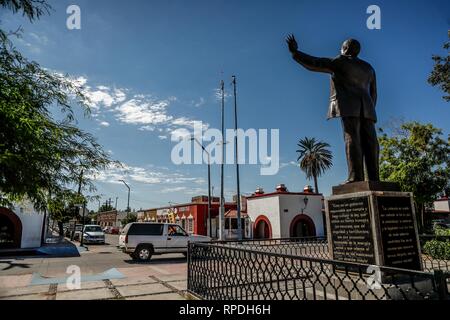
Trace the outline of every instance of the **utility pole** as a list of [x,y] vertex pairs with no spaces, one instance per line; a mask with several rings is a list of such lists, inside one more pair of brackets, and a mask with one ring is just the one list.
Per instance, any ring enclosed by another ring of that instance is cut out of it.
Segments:
[[[82,182],[84,170],[82,168],[79,179],[78,191],[78,195],[81,196]],[[76,230],[76,224],[77,220],[78,219],[74,218],[74,224],[72,233],[71,238],[72,242],[74,239],[75,234]]]
[[234,109],[235,131],[235,150],[236,168],[237,190],[237,201],[236,199],[237,207],[237,220],[238,236],[238,240],[242,240],[242,229],[241,216],[241,212],[240,185],[239,165],[238,148],[238,138],[237,136],[238,132],[238,128],[237,105],[237,99],[236,80],[236,76],[232,76],[233,81],[232,82],[234,89]]
[[[210,154],[198,140],[194,137],[192,137],[191,140],[194,140],[202,149],[207,155],[208,157],[208,215],[209,227],[209,231],[210,237],[212,234],[211,213],[211,167]],[[207,226],[207,221],[205,218],[205,225],[206,233],[208,233]]]
[[115,204],[115,210],[117,210],[118,197],[116,197]]
[[86,206],[86,202],[83,198],[83,202],[82,211],[83,209],[82,218],[82,227],[80,237],[80,246],[83,246],[84,244],[84,235],[85,217]]
[[221,80],[221,91],[222,95],[221,108],[221,120],[222,142],[222,150],[221,173],[221,186],[220,201],[219,224],[219,240],[224,241],[224,221],[225,209],[224,186],[224,173],[225,145],[225,141],[224,112],[225,99],[224,82],[225,81]]
[[128,184],[123,180],[118,180],[121,182],[123,182],[128,189],[128,196],[127,207],[127,211],[128,213],[131,212],[130,205],[130,192],[131,190]]

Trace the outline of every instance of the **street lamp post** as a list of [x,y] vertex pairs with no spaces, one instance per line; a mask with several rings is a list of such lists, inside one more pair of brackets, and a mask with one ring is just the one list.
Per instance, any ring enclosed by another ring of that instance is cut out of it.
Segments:
[[224,186],[224,175],[225,141],[224,139],[225,135],[225,120],[224,122],[225,114],[225,95],[224,82],[225,81],[221,80],[221,123],[222,145],[221,174],[220,172],[221,178],[220,204],[219,217],[219,240],[224,241],[224,226],[225,222],[224,221],[225,209]]
[[232,80],[234,97],[234,113],[235,135],[235,154],[236,166],[237,198],[236,202],[237,206],[237,220],[238,236],[238,240],[242,240],[243,237],[242,232],[241,209],[240,181],[239,161],[238,148],[238,124],[237,107],[237,103],[236,76],[232,76]]
[[[209,229],[209,233],[212,238],[212,232],[211,213],[211,171],[210,169],[211,165],[210,158],[210,154],[198,140],[194,137],[192,137],[191,140],[196,142],[208,156],[208,211]],[[205,218],[205,226],[207,230],[207,223]]]
[[83,201],[82,210],[83,210],[82,215],[82,228],[80,238],[81,236],[80,245],[81,246],[85,245],[84,244],[84,235],[85,219],[86,202],[87,201]]
[[127,206],[127,210],[125,211],[129,212],[131,211],[130,206],[130,191],[131,191],[129,186],[124,180],[120,180],[118,181],[123,182],[128,189],[128,195]]

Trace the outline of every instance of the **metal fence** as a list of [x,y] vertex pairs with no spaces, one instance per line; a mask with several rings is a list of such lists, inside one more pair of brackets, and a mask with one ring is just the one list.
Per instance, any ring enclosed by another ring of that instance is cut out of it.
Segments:
[[446,271],[450,272],[450,260],[436,259],[426,254],[423,249],[427,241],[436,240],[446,242],[450,242],[450,236],[445,236],[425,235],[420,235],[420,242],[422,250],[422,258],[424,270],[431,272],[435,270],[439,270]]
[[[252,250],[290,255],[326,259],[331,259],[329,252],[328,240],[324,237],[309,237],[307,238],[292,238],[270,239],[258,239],[238,241],[219,241],[214,243],[228,246]],[[450,272],[450,260],[436,259],[422,252],[421,256],[423,264],[424,271],[431,272],[438,270],[446,271]],[[442,241],[450,241],[450,237],[421,236],[420,241],[422,249],[426,242],[435,239]]]
[[[210,243],[190,243],[188,251],[188,291],[202,299],[215,300],[432,300],[449,298],[448,282],[450,278],[450,273],[439,270],[431,272],[422,272],[384,267],[377,267],[330,260],[327,242],[325,238],[282,239],[233,241]],[[436,265],[443,267],[443,263]]]

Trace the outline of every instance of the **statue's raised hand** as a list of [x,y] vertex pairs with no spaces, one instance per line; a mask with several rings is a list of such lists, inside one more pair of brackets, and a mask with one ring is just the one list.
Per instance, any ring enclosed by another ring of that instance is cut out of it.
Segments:
[[293,34],[290,34],[286,39],[287,45],[288,43],[289,51],[293,53],[298,51],[298,45],[296,40]]

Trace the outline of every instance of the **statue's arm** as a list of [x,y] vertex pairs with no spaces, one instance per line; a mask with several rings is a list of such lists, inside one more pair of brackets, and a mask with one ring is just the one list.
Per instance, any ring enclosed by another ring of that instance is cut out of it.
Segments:
[[332,59],[326,58],[322,58],[311,56],[298,50],[292,53],[292,55],[294,60],[296,61],[308,70],[316,72],[333,73],[332,66]]
[[370,87],[370,93],[372,100],[374,104],[375,107],[377,103],[377,89],[376,74],[374,70],[373,72],[373,76]]

